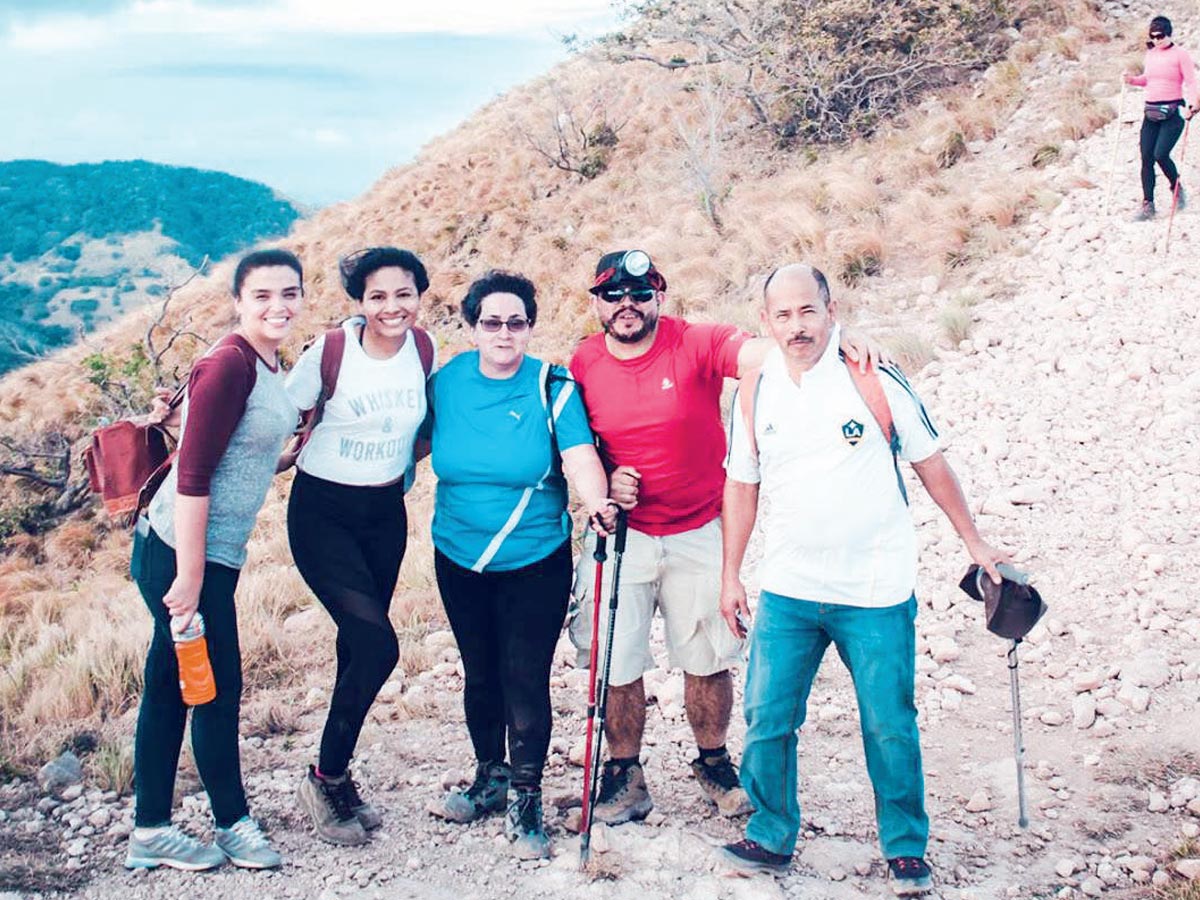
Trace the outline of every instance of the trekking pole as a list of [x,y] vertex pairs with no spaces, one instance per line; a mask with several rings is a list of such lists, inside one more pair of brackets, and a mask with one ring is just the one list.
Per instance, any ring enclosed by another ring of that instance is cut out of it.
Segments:
[[1188,136],[1192,119],[1188,118],[1185,126],[1175,184],[1172,190],[1172,202],[1164,249],[1164,255],[1169,253],[1173,221],[1178,203],[1179,193],[1181,189],[1182,171],[1186,155]]
[[593,556],[595,572],[593,598],[591,645],[589,653],[589,669],[587,722],[585,746],[582,808],[580,832],[586,836],[581,840],[581,863],[586,863],[588,852],[587,842],[590,835],[590,804],[593,773],[592,768],[592,756],[596,706],[597,642],[602,588],[603,567],[607,557],[605,536],[597,536]]
[[[594,808],[597,791],[596,775],[599,771],[613,649],[614,634],[619,597],[619,582],[623,555],[625,550],[627,533],[627,520],[625,510],[618,509],[614,543],[614,561],[610,591],[606,640],[597,693],[596,735],[590,768],[591,776],[581,827],[581,866],[586,866],[590,856],[590,839],[593,820],[592,812]],[[594,630],[593,635],[593,657],[596,649],[596,634]]]
[[1018,825],[1023,829],[1028,827],[1025,786],[1023,766],[1024,756],[1024,747],[1022,734],[1021,707],[1018,674],[1018,646],[1021,639],[1013,639],[1007,655],[1010,680],[1014,725],[1014,749],[1017,773],[1018,807],[1019,814]]
[[1109,214],[1110,203],[1117,162],[1121,132],[1123,128],[1123,118],[1126,90],[1127,84],[1122,80],[1117,120],[1117,129],[1114,138],[1110,161],[1109,176],[1105,194],[1103,214],[1106,218]]

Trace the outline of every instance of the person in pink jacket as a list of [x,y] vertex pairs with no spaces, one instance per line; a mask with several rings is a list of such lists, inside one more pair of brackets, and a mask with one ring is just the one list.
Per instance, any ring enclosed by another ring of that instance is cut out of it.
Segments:
[[1169,155],[1185,129],[1184,121],[1190,119],[1200,101],[1194,64],[1187,52],[1172,41],[1172,23],[1166,16],[1156,16],[1150,21],[1143,75],[1124,74],[1124,83],[1145,88],[1145,107],[1140,139],[1143,204],[1135,219],[1141,221],[1154,218],[1155,163],[1159,166],[1169,182],[1176,208],[1183,209],[1185,198],[1177,167]]

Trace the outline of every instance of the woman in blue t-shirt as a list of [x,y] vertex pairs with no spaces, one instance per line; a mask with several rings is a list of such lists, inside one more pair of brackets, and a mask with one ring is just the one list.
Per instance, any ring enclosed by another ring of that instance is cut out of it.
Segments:
[[[571,581],[571,521],[567,512],[567,480],[575,488],[593,522],[611,524],[616,507],[606,496],[607,484],[580,395],[567,370],[525,355],[537,311],[534,285],[522,276],[493,270],[471,285],[461,307],[478,350],[455,356],[431,380],[432,464],[438,483],[432,530],[437,581],[465,669],[465,715],[477,760],[476,779],[466,791],[448,793],[438,812],[450,821],[467,822],[507,808],[506,832],[518,857],[548,857],[550,845],[542,824],[541,778],[551,730],[549,676],[554,648],[565,617]],[[513,804],[506,803],[510,782],[516,793]]]

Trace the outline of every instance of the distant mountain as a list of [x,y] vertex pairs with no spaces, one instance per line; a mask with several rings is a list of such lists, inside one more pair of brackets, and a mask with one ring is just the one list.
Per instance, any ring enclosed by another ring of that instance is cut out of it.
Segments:
[[219,172],[162,165],[140,160],[66,166],[38,160],[0,161],[0,374],[49,349],[72,342],[80,329],[88,330],[160,295],[206,257],[217,260],[269,237],[286,234],[302,212],[264,185]]

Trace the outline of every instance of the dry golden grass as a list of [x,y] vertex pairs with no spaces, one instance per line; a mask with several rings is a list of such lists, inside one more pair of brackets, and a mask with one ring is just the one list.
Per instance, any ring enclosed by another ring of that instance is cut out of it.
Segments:
[[[278,243],[298,253],[306,265],[306,300],[287,354],[351,311],[336,274],[337,258],[364,245],[393,244],[414,249],[428,264],[432,282],[421,312],[445,358],[469,345],[456,309],[468,282],[493,265],[523,271],[537,282],[542,302],[532,352],[564,362],[581,336],[596,329],[587,290],[597,256],[618,247],[641,246],[653,255],[670,281],[668,311],[757,328],[756,280],[780,263],[804,259],[859,287],[836,288],[844,317],[871,310],[871,284],[885,266],[902,274],[937,272],[1002,249],[1023,205],[1046,207],[1059,200],[1035,170],[1019,176],[1047,135],[1023,136],[1009,147],[1014,171],[995,172],[996,160],[965,152],[967,143],[987,140],[1005,128],[1024,93],[1031,62],[1047,51],[1057,30],[1030,23],[1008,57],[977,84],[932,99],[883,127],[875,138],[844,147],[780,151],[731,104],[729,128],[720,145],[720,231],[698,202],[696,184],[681,165],[681,127],[701,129],[712,98],[680,90],[679,74],[636,64],[615,67],[584,54],[486,106],[457,129],[431,142],[412,163],[388,170],[363,198],[319,211]],[[15,536],[0,564],[0,719],[4,734],[0,757],[34,761],[78,729],[100,730],[108,741],[127,741],[150,627],[142,599],[126,577],[128,536],[83,515],[41,537]],[[238,592],[248,703],[258,729],[292,728],[286,702],[331,678],[333,626],[293,568],[284,530],[288,478],[282,478],[268,497]],[[94,425],[98,398],[78,362],[96,348],[116,353],[140,340],[152,313],[131,314],[75,347],[0,379],[0,433],[19,434],[54,427],[82,437]],[[423,637],[443,621],[432,573],[432,478],[425,465],[407,503],[411,536],[391,614],[401,638],[401,669],[412,675],[435,660]],[[551,167],[513,128],[543,128],[555,96],[602,97],[611,121],[625,123],[604,172],[590,182]],[[215,340],[234,320],[228,289],[234,261],[225,260],[175,294],[167,319]],[[910,372],[931,360],[938,310],[922,309],[884,340]],[[1084,135],[1112,116],[1087,95],[1088,74],[1082,71],[1055,113],[1067,137]],[[1046,0],[1082,33],[1081,43],[1049,51],[1082,53],[1102,33],[1076,0]],[[166,361],[168,373],[185,374],[199,345],[182,343]],[[108,784],[122,783],[122,757],[111,750],[101,767]],[[394,714],[426,714],[436,705],[419,691]]]

